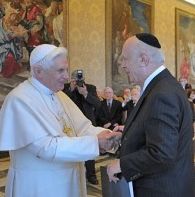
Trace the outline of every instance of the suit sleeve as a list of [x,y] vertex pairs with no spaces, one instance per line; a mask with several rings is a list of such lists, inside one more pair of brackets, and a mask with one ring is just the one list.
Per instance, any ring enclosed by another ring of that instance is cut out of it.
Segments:
[[92,105],[97,109],[95,110],[98,110],[100,106],[100,101],[97,95],[96,88],[95,86],[90,86],[89,88],[87,97],[85,98],[86,102],[87,102]]
[[144,142],[145,146],[135,152],[125,155],[120,158],[120,162],[122,173],[125,177],[127,181],[130,181],[138,178],[144,175],[156,173],[167,169],[174,165],[176,159],[177,153],[179,134],[180,117],[182,113],[182,104],[177,96],[171,95],[159,94],[149,101],[152,103],[146,103],[150,106],[152,106],[152,110],[148,110],[148,111],[145,115],[144,127],[145,137],[146,142]]
[[97,122],[99,126],[102,126],[110,121],[108,119],[106,113],[104,110],[104,101],[101,101],[101,105],[98,111],[97,116]]
[[122,104],[119,102],[117,102],[115,114],[111,122],[113,126],[115,124],[117,124],[115,123],[121,124],[122,118]]

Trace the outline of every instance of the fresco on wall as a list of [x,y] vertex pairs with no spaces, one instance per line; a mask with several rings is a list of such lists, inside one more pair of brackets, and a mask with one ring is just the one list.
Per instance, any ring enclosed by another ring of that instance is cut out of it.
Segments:
[[126,39],[131,36],[137,33],[142,32],[147,32],[147,33],[152,31],[152,8],[151,1],[131,0],[113,0],[112,13],[112,87],[119,95],[123,88],[129,86],[128,79],[125,72],[122,69],[119,65],[120,57],[119,59],[122,49],[122,47]]
[[189,83],[191,83],[195,88],[195,15],[188,13],[178,9],[176,9],[176,64],[177,78],[183,78],[187,79]]
[[65,29],[63,21],[64,14],[63,13],[63,1],[61,0],[0,0],[0,106],[8,92],[29,76],[29,55],[34,47],[40,44],[46,43],[50,43],[59,46],[64,46]]

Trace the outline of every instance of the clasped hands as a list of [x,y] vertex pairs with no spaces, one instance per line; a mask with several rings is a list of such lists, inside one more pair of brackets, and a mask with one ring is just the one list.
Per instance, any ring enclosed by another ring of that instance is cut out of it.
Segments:
[[109,130],[104,130],[97,135],[99,144],[99,148],[101,153],[104,153],[113,149],[117,149],[119,146],[122,134],[119,132],[113,132]]
[[[116,177],[116,174],[121,173],[120,160],[118,159],[116,159],[112,161],[107,167],[107,172],[109,179],[110,183],[112,181],[115,183],[120,180],[118,179],[120,178]],[[124,125],[117,125],[113,130],[114,133],[121,133],[124,129]]]

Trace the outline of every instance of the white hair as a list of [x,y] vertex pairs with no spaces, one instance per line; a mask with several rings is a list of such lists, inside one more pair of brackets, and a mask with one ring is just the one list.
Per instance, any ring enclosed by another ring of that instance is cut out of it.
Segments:
[[113,89],[110,87],[105,87],[104,90],[104,92],[108,90],[111,90],[113,93]]
[[141,91],[141,86],[136,84],[133,84],[130,89],[131,90],[135,89],[139,91]]
[[161,65],[165,63],[165,56],[162,50],[158,48],[154,47],[144,43],[145,42],[139,41],[137,38],[137,47],[138,47],[142,50],[146,52],[151,58],[154,63],[158,65]]

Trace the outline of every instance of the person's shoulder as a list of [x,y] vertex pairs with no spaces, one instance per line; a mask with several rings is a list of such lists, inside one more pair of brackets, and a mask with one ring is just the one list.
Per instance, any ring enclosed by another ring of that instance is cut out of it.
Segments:
[[100,101],[102,103],[100,104],[105,104],[106,103],[107,105],[106,99],[104,99]]
[[118,105],[122,105],[122,104],[119,100],[113,99],[113,102],[117,104]]
[[17,102],[24,103],[30,103],[36,100],[37,100],[36,95],[37,91],[33,91],[36,90],[29,84],[27,80],[21,83],[17,86],[11,91],[10,91],[6,97],[4,102],[9,102],[13,103]]
[[91,84],[85,83],[87,84],[85,84],[87,88],[97,89],[96,88],[96,86]]
[[65,90],[70,88],[70,83],[66,83],[65,82],[64,87]]
[[96,90],[96,86],[91,84],[85,84],[88,91],[90,92],[94,92],[95,94]]
[[18,85],[13,89],[10,91],[8,95],[11,96],[20,97],[24,95],[29,91],[30,91],[31,87],[29,86],[28,85],[27,81],[25,81],[23,82]]

